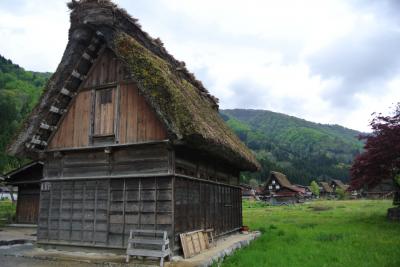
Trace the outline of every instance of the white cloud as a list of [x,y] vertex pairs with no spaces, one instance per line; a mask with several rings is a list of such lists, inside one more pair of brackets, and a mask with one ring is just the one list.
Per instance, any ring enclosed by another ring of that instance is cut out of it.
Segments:
[[[396,1],[360,1],[318,0],[298,1],[250,0],[244,1],[212,0],[168,0],[140,1],[118,0],[118,4],[139,20],[145,30],[155,37],[161,37],[166,47],[177,59],[185,61],[190,69],[204,82],[210,91],[220,99],[221,108],[253,108],[268,109],[323,123],[335,123],[365,131],[367,130],[371,112],[383,112],[400,99],[399,91],[400,79],[396,49],[400,31],[397,13],[392,10]],[[69,16],[64,1],[19,0],[15,1],[0,2],[0,53],[28,69],[44,71],[54,71],[60,59],[66,43]]]
[[18,8],[13,6],[3,7],[0,3],[0,34],[1,38],[0,47],[0,54],[11,59],[26,69],[38,71],[54,71],[60,60],[68,38],[69,16],[64,1],[20,1]]

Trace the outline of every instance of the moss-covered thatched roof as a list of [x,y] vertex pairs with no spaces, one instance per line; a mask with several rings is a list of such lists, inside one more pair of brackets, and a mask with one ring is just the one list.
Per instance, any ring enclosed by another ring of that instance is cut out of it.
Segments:
[[320,182],[320,184],[323,190],[328,193],[332,193],[333,191],[332,187],[328,184],[330,183],[324,182]]
[[24,144],[32,138],[47,138],[37,134],[40,123],[46,115],[47,110],[60,90],[64,85],[65,79],[73,70],[93,36],[100,33],[106,46],[113,51],[125,65],[131,79],[136,82],[140,90],[166,127],[169,133],[169,138],[173,144],[182,144],[192,148],[210,153],[233,164],[242,170],[249,170],[254,171],[260,167],[252,153],[227,126],[218,114],[218,100],[210,94],[198,80],[186,68],[184,62],[178,61],[168,53],[159,39],[154,39],[142,30],[136,19],[129,16],[125,10],[119,8],[109,0],[82,0],[80,1],[72,1],[68,5],[71,10],[71,27],[69,33],[69,42],[61,62],[56,72],[50,80],[41,101],[24,125],[22,130],[10,148],[12,154],[20,155],[28,152]]

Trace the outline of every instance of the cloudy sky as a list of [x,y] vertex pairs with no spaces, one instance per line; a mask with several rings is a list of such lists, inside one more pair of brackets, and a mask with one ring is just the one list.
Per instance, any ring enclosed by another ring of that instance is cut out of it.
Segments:
[[[388,112],[400,98],[400,1],[346,0],[306,0],[302,1],[290,0],[248,0],[244,1],[226,0],[114,0],[139,20],[144,30],[154,37],[160,37],[169,51],[178,59],[185,61],[188,67],[220,101],[221,108],[242,108],[265,109],[284,113],[320,123],[338,124],[358,130],[367,131],[372,112]],[[60,60],[66,44],[69,25],[69,13],[64,0],[0,0],[0,54],[29,70],[54,72]]]

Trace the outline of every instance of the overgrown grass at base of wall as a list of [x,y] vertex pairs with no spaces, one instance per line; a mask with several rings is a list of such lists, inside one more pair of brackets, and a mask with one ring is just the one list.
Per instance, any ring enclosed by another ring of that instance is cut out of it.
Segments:
[[390,267],[400,266],[400,223],[391,222],[386,219],[387,209],[392,206],[392,202],[388,200],[359,200],[355,201],[317,201],[294,206],[273,206],[257,207],[258,204],[243,202],[243,216],[244,224],[249,226],[253,230],[259,230],[263,233],[261,237],[253,242],[247,247],[226,258],[220,266],[281,266],[288,267],[297,266],[301,267],[312,266],[383,266]]
[[4,226],[5,224],[10,223],[12,222],[15,216],[16,206],[9,200],[4,200],[0,201],[0,226]]

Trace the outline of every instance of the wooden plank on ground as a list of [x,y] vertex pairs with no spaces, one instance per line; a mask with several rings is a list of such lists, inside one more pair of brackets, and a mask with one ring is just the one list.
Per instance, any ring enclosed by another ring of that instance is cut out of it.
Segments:
[[184,256],[184,258],[190,258],[198,254],[199,254],[208,248],[208,239],[207,234],[202,231],[204,230],[199,230],[197,231],[196,231],[185,233],[180,234],[181,244]]

